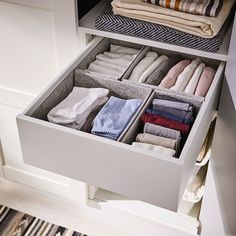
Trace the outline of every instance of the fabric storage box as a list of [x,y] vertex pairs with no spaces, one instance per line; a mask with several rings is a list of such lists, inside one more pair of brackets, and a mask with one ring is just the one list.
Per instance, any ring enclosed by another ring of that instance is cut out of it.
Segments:
[[[17,117],[17,121],[22,149],[25,163],[85,182],[110,191],[136,199],[144,201],[171,210],[177,210],[182,195],[192,171],[198,154],[200,150],[209,126],[211,122],[212,116],[217,106],[217,99],[219,95],[224,64],[223,62],[219,65],[216,76],[208,93],[200,109],[190,134],[179,159],[174,158],[170,159],[165,156],[161,156],[142,150],[138,150],[129,145],[120,142],[116,142],[93,135],[56,125],[37,118],[32,117],[32,114],[41,107],[44,102],[49,100],[52,95],[59,94],[60,98],[56,98],[57,100],[51,107],[64,98],[73,85],[74,69],[81,68],[81,64],[88,60],[87,57],[103,43],[104,38],[96,38],[90,43],[85,51],[74,60],[71,64],[36,100],[30,107]],[[150,88],[138,85],[133,85],[128,82],[129,86],[133,86],[140,91],[147,91],[147,97],[150,90]],[[64,82],[69,88],[62,90],[58,94],[57,89],[61,87]],[[112,84],[116,81],[110,80]],[[121,83],[128,84],[122,81]],[[68,79],[70,83],[66,82]]]
[[[174,58],[178,56],[182,56],[182,60],[187,59],[192,61],[193,60],[197,58],[196,56],[194,56],[182,53],[178,53],[166,50],[156,48],[147,46],[146,48],[141,51],[143,52],[139,54],[136,59],[132,63],[123,75],[122,80],[132,83],[137,83],[143,85],[141,86],[146,86],[151,88],[154,89],[158,89],[166,91],[169,91],[176,94],[183,94],[190,95],[183,92],[175,91],[170,89],[164,88],[159,88],[158,85],[154,85],[145,83],[134,82],[134,81],[129,80],[129,78],[131,75],[133,70],[144,57],[147,52],[156,52],[158,55],[158,57],[165,55],[169,57],[170,58]],[[202,62],[207,66],[205,67],[212,67],[216,72],[219,65],[219,61],[210,60],[206,58],[200,57],[198,57],[201,61]],[[147,80],[149,79],[151,75],[150,74],[147,78]],[[196,96],[197,98],[197,94],[192,96]]]
[[86,70],[89,67],[90,63],[94,62],[96,59],[96,57],[97,55],[110,50],[110,46],[111,44],[121,46],[133,48],[139,50],[138,54],[134,57],[133,61],[129,64],[127,64],[127,67],[123,74],[118,78],[116,78],[121,80],[126,73],[127,70],[131,70],[128,68],[133,64],[135,65],[137,60],[143,55],[143,51],[146,50],[145,46],[139,45],[140,44],[131,43],[113,39],[103,38],[99,44],[88,54],[80,64],[78,68],[82,70]]

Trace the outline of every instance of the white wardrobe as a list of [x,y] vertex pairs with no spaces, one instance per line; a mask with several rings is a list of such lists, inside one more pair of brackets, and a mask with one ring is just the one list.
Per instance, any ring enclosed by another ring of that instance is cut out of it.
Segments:
[[[30,6],[31,11],[25,13],[44,11],[53,26],[52,41],[56,51],[51,56],[56,58],[57,63],[45,80],[32,76],[32,81],[19,81],[8,83],[0,79],[0,138],[1,142],[0,159],[0,176],[9,180],[36,189],[40,192],[45,191],[70,200],[82,207],[89,213],[92,209],[102,218],[116,221],[128,228],[137,228],[130,235],[166,235],[200,235],[207,236],[236,235],[236,208],[234,202],[236,198],[236,189],[234,183],[236,176],[236,125],[236,83],[234,78],[236,61],[236,22],[226,35],[221,48],[217,53],[211,53],[164,43],[97,30],[94,26],[94,22],[105,1],[101,1],[79,20],[77,16],[81,1],[69,0],[59,0],[31,1],[9,1],[10,2]],[[155,157],[143,152],[135,152],[126,145],[105,141],[49,124],[32,116],[52,94],[56,94],[59,86],[70,79],[71,73],[108,42],[133,43],[138,47],[147,46],[172,54],[181,53],[191,58],[200,57],[217,68],[216,76],[192,129],[179,161],[166,161],[160,156]],[[206,176],[205,191],[201,202],[194,204],[190,204],[182,200],[183,193],[189,178],[196,167],[195,162],[212,120],[217,115],[211,155]],[[53,74],[60,74],[53,80]],[[78,156],[77,150],[84,154]],[[59,151],[54,152],[57,146]],[[63,148],[63,143],[67,143]]]

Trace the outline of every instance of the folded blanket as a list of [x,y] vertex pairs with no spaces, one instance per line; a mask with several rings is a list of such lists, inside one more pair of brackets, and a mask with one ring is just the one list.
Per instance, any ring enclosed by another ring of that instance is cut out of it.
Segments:
[[47,116],[48,120],[51,122],[64,125],[71,125],[71,127],[75,126],[75,128],[80,129],[84,124],[89,114],[97,107],[106,102],[106,97],[110,91],[108,89],[100,88],[90,88],[74,87],[72,91],[65,99],[52,109],[49,112]]
[[155,145],[162,146],[167,148],[176,149],[176,140],[164,137],[154,135],[145,133],[141,133],[136,136],[136,142],[146,143]]
[[160,64],[168,59],[169,58],[165,55],[162,55],[156,59],[147,69],[141,76],[142,77],[140,77],[138,82],[143,83],[145,83],[147,79],[156,69],[159,65],[162,65]]
[[[157,115],[161,115],[163,117],[180,122],[186,124],[190,125],[192,124],[194,120],[193,116],[193,112],[192,111],[188,112],[172,108],[170,108],[166,109],[162,109],[154,108],[156,109],[150,108],[148,109],[147,109],[146,113],[151,114]],[[172,110],[170,111],[169,109],[170,109]]]
[[181,139],[181,135],[180,131],[179,131],[172,129],[167,128],[159,125],[156,125],[148,122],[146,123],[145,123],[143,131],[144,133],[156,135],[162,137],[168,138],[176,140],[176,141]]
[[207,38],[212,38],[217,35],[220,29],[229,15],[231,9],[234,4],[235,0],[225,0],[221,10],[217,17],[211,17],[199,15],[194,15],[165,8],[147,3],[143,0],[113,0],[112,5],[114,13],[123,16],[127,17],[146,21],[166,26],[188,33]]
[[234,15],[234,8],[232,8],[229,16],[221,28],[219,32],[215,37],[211,38],[204,38],[188,33],[183,32],[179,30],[173,29],[169,27],[140,20],[133,19],[113,14],[110,2],[101,12],[98,16],[95,21],[95,26],[97,29],[112,32],[128,35],[134,37],[142,38],[182,46],[205,51],[214,52],[218,51],[223,41],[228,26]]
[[190,104],[185,102],[175,101],[165,99],[161,99],[157,98],[159,99],[153,99],[152,104],[154,109],[161,109],[161,107],[166,107],[163,109],[169,108],[173,108],[185,111],[191,111],[193,110],[193,106]]
[[214,78],[216,72],[213,68],[207,67],[203,70],[203,71],[196,88],[195,95],[205,97],[209,89]]
[[168,0],[164,1],[158,0],[145,0],[145,2],[161,6],[166,8],[170,8],[177,11],[180,11],[192,14],[209,16],[216,17],[220,11],[222,7],[223,3],[223,0],[214,0],[210,1],[206,0],[199,1],[193,0]]
[[110,47],[110,52],[115,53],[117,53],[129,55],[137,55],[140,51],[141,50],[133,48],[117,45],[115,45],[111,44]]
[[174,157],[175,155],[175,150],[168,148],[156,145],[148,144],[146,143],[134,142],[133,141],[132,146],[148,150],[161,154]]
[[199,58],[197,58],[191,62],[191,64],[186,67],[185,68],[183,71],[177,78],[175,85],[170,88],[172,90],[180,92],[183,92],[188,83],[195,71],[198,66],[201,62]]
[[190,60],[182,60],[170,69],[166,76],[165,76],[161,82],[158,87],[161,88],[168,88],[166,89],[173,87],[175,83],[178,76],[185,68],[186,67],[190,64]]
[[162,80],[166,75],[171,68],[183,58],[180,56],[179,56],[172,58],[168,58],[168,59],[163,61],[153,72],[147,79],[145,83],[148,84],[155,85],[155,86],[159,85]]
[[194,73],[192,77],[188,83],[188,84],[184,90],[184,94],[185,93],[193,95],[197,86],[198,82],[203,71],[205,67],[205,64],[203,63],[201,63],[197,68]]
[[111,139],[116,140],[118,139],[122,132],[128,124],[137,111],[143,100],[139,99],[134,99],[126,100],[111,96],[109,100],[103,107],[95,118],[93,127],[91,133],[100,136]]
[[147,52],[145,56],[134,68],[129,78],[130,81],[138,82],[140,77],[147,68],[155,61],[158,56],[159,55],[155,52]]
[[186,124],[181,123],[167,118],[165,118],[159,115],[154,115],[146,113],[144,114],[142,114],[141,119],[143,123],[150,123],[166,127],[167,128],[173,129],[177,130],[181,132],[181,134],[186,136],[189,132],[190,130],[190,126]]

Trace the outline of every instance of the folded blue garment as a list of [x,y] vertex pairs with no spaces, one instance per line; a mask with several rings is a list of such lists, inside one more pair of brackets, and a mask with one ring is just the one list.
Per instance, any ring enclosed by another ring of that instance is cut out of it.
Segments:
[[94,120],[94,124],[91,133],[100,136],[114,140],[117,140],[136,112],[140,106],[142,102],[142,99],[134,99],[126,100],[111,96],[107,103],[106,103],[97,115]]
[[166,118],[177,121],[182,123],[187,124],[189,125],[193,123],[194,119],[193,117],[193,113],[190,111],[191,112],[182,111],[177,109],[171,108],[171,111],[169,110],[164,111],[166,110],[150,108],[145,111],[150,114],[160,115]]

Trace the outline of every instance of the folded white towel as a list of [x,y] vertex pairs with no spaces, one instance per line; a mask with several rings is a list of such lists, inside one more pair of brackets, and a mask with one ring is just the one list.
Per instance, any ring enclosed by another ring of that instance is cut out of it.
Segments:
[[126,69],[132,61],[133,60],[130,60],[122,58],[110,58],[110,57],[103,54],[100,54],[96,56],[96,60],[106,62],[113,65],[122,66]]
[[88,68],[89,71],[97,73],[111,76],[116,78],[120,78],[122,76],[122,72],[117,71],[113,69],[104,67],[104,66],[97,65],[93,63],[91,63]]
[[89,76],[90,77],[94,78],[109,79],[118,80],[118,77],[113,76],[109,75],[106,75],[99,73],[91,71],[90,71],[86,69],[87,70],[83,70],[82,74],[83,73]]
[[188,84],[185,89],[184,91],[185,93],[193,95],[197,86],[199,79],[202,73],[204,68],[205,68],[205,64],[203,63],[201,63],[197,68],[194,73],[192,77],[188,83]]
[[123,46],[110,44],[110,52],[116,53],[120,53],[130,55],[136,55],[141,51],[138,49],[132,48]]
[[115,53],[106,51],[102,53],[104,54],[102,55],[104,55],[112,59],[122,59],[120,58],[132,61],[137,56],[135,55],[130,55],[119,53]]
[[169,156],[175,156],[175,150],[168,148],[156,145],[148,144],[146,143],[134,142],[133,141],[132,146],[148,150],[161,154]]
[[159,57],[144,71],[140,77],[138,82],[140,83],[144,83],[147,79],[158,66],[163,62],[169,58],[165,55],[163,55]]
[[112,69],[114,70],[122,73],[126,70],[127,66],[117,65],[107,62],[98,60],[96,60],[91,64],[93,64],[104,67],[104,69],[108,69],[106,68]]
[[195,71],[198,66],[201,62],[202,61],[198,58],[197,58],[191,62],[191,64],[186,67],[185,68],[183,71],[177,78],[175,85],[170,88],[172,90],[180,92],[183,92],[188,83]]
[[129,79],[131,81],[138,82],[139,79],[143,72],[155,61],[158,56],[159,55],[155,52],[147,52],[144,58],[137,64],[133,70]]
[[76,123],[78,129],[80,129],[84,124],[90,112],[100,105],[105,101],[107,95],[108,95],[109,91],[108,89],[100,88],[92,88],[74,87],[71,93],[62,101],[59,104],[49,111],[47,117],[50,122],[66,125]]

